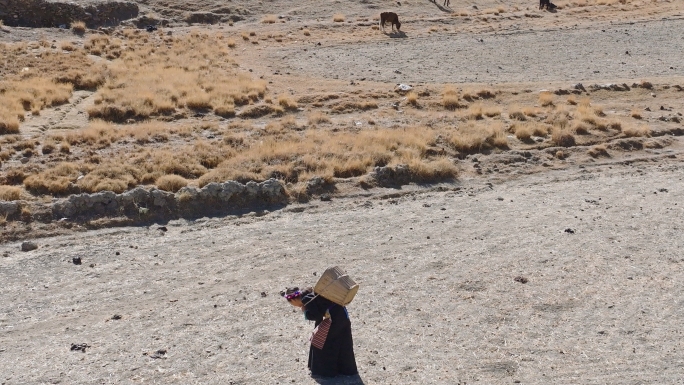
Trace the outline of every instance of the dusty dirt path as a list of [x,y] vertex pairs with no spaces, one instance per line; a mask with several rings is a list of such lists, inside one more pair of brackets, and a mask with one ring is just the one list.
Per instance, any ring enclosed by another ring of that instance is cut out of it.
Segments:
[[[525,176],[492,185],[474,178],[444,191],[387,190],[387,195],[359,196],[292,207],[263,215],[171,222],[166,233],[157,226],[103,230],[39,240],[40,249],[23,254],[16,243],[0,245],[0,363],[0,383],[152,383],[205,384],[314,383],[305,370],[308,334],[312,328],[276,294],[285,285],[315,283],[315,273],[334,263],[345,267],[363,286],[349,310],[352,315],[357,359],[363,381],[368,384],[466,383],[603,383],[620,384],[681,382],[683,370],[681,325],[684,321],[682,240],[684,168],[677,158],[664,160],[617,162]],[[72,344],[87,344],[86,352],[70,351]],[[83,265],[73,265],[72,257],[81,257]],[[514,280],[518,275],[529,280],[525,285]]]

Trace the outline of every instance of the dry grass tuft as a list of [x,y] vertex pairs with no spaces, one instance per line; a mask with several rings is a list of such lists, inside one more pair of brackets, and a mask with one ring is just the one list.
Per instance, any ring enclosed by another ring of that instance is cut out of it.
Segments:
[[577,101],[575,96],[574,95],[570,95],[567,99],[567,103],[570,105],[577,105]]
[[653,84],[651,82],[647,81],[641,81],[639,85],[640,88],[649,89],[653,89]]
[[345,20],[345,15],[341,14],[335,14],[333,17],[333,21],[336,22],[344,22]]
[[71,24],[71,28],[74,33],[78,35],[83,35],[86,31],[86,26],[85,22],[81,21],[78,21]]
[[60,84],[48,79],[42,78],[29,78],[19,81],[5,81],[0,84],[0,134],[11,134],[18,133],[20,121],[24,121],[24,115],[26,111],[39,111],[44,108],[60,105],[68,102],[73,88],[71,84]]
[[273,24],[277,22],[277,16],[272,14],[268,14],[270,15],[266,15],[261,21],[262,23],[269,24]]
[[607,147],[604,145],[597,145],[588,150],[588,152],[587,152],[590,156],[594,158],[603,157],[610,157],[610,155],[607,150]]
[[463,108],[467,106],[466,104],[460,102],[458,92],[453,86],[447,85],[444,90],[442,94],[442,103],[444,107],[448,110],[454,110],[458,108]]
[[635,108],[631,110],[630,115],[632,118],[636,119],[641,120],[643,117],[640,110],[639,110]]
[[229,48],[235,48],[237,44],[235,40],[236,39],[230,38],[228,39],[227,39],[226,43]]
[[520,121],[526,121],[527,119],[526,115],[525,114],[520,106],[514,105],[509,110],[508,115],[510,119],[512,119]]
[[545,92],[541,92],[539,95],[539,102],[542,107],[544,107],[553,106],[555,97],[553,93],[546,91]]
[[278,98],[278,104],[282,107],[287,110],[297,110],[298,106],[297,102],[287,95],[283,94],[281,94]]
[[531,139],[533,132],[529,124],[523,124],[525,123],[521,124],[517,124],[512,127],[512,130],[515,134],[516,138],[524,142],[528,142],[532,140]]
[[15,201],[21,199],[21,195],[22,189],[18,187],[12,186],[8,186],[2,185],[0,188],[0,200],[5,201]]
[[629,126],[622,129],[622,133],[627,137],[649,137],[651,133],[651,128],[645,125],[641,125],[639,126]]
[[153,56],[148,46],[141,46],[133,50],[126,50],[120,59],[109,66],[110,74],[106,82],[99,90],[95,98],[95,104],[88,109],[89,117],[115,122],[124,122],[130,119],[142,120],[158,116],[169,115],[185,108],[196,110],[214,110],[225,116],[231,116],[231,105],[244,105],[262,98],[266,91],[266,82],[237,72],[230,57],[230,51],[224,47],[219,38],[195,33],[184,38],[175,39],[170,49],[156,51]]
[[508,148],[508,143],[502,124],[488,124],[470,121],[459,127],[449,135],[448,141],[457,151],[468,153],[473,153],[494,148]]
[[311,34],[310,30],[309,29],[305,29],[304,28],[303,33],[306,36],[310,36]]
[[308,124],[312,125],[326,123],[330,123],[331,121],[329,117],[324,113],[320,111],[314,111],[308,115]]
[[418,95],[416,92],[412,91],[411,91],[406,95],[407,103],[415,107],[417,107],[419,106],[418,101]]
[[556,128],[552,132],[551,141],[558,146],[566,147],[570,147],[575,146],[576,143],[574,135],[570,131]]
[[176,175],[170,174],[172,175],[164,175],[158,178],[155,183],[158,188],[165,191],[176,192],[187,185],[188,183],[187,179],[183,178],[182,176]]

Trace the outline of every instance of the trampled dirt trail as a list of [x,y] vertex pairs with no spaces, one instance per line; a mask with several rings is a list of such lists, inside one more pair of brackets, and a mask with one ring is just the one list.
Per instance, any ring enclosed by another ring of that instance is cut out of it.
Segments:
[[[0,326],[0,382],[7,384],[38,383],[200,383],[204,384],[315,383],[306,373],[307,340],[311,327],[276,294],[285,285],[315,283],[318,273],[331,264],[343,265],[363,286],[351,306],[357,359],[363,381],[368,384],[427,383],[615,383],[680,383],[684,365],[680,324],[684,323],[682,282],[683,168],[679,160],[666,158],[560,170],[489,184],[473,179],[443,191],[421,192],[390,190],[390,195],[359,196],[293,207],[264,215],[171,222],[165,232],[157,227],[103,230],[40,240],[38,250],[22,253],[17,243],[3,245],[0,273],[3,284]],[[71,350],[72,344],[87,344],[85,352]],[[82,265],[73,265],[72,257],[82,257]],[[530,280],[524,284],[515,280],[516,276]]]

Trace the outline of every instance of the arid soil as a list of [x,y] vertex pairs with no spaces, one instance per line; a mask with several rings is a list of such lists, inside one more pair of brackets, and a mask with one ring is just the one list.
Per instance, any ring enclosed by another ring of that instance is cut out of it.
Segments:
[[[353,321],[356,353],[362,381],[367,384],[428,383],[604,383],[621,384],[682,382],[682,279],[682,167],[679,159],[649,157],[527,176],[492,184],[478,178],[432,191],[401,189],[301,205],[263,215],[178,221],[159,226],[105,230],[38,240],[38,250],[23,253],[17,243],[2,245],[2,308],[0,322],[0,382],[7,384],[38,383],[201,383],[205,384],[314,383],[306,373],[307,338],[312,327],[276,294],[284,285],[313,284],[326,266],[341,264],[362,286],[349,310]],[[87,344],[85,352],[70,350],[73,344]],[[82,265],[73,265],[72,258],[81,257]]]
[[[355,127],[451,124],[451,112],[437,109],[445,83],[476,90],[486,86],[499,92],[493,104],[538,107],[538,90],[571,89],[574,84],[653,83],[653,89],[583,91],[611,117],[628,118],[635,109],[643,116],[637,121],[653,129],[651,137],[626,138],[620,134],[596,138],[577,135],[578,145],[560,150],[548,143],[523,143],[510,134],[511,149],[453,159],[460,171],[456,182],[361,189],[357,179],[338,180],[331,201],[315,199],[276,210],[260,210],[244,215],[171,221],[147,226],[86,230],[87,223],[8,223],[39,248],[25,253],[17,241],[0,244],[0,384],[86,383],[260,384],[264,383],[329,384],[671,384],[684,382],[682,259],[684,149],[679,134],[684,106],[684,53],[682,2],[562,2],[556,12],[537,11],[537,2],[452,2],[451,8],[427,1],[299,2],[269,2],[236,1],[226,10],[220,2],[140,2],[147,15],[169,20],[174,37],[197,29],[238,39],[234,57],[240,68],[268,81],[271,92],[295,97],[392,93],[379,99],[377,110],[330,113],[329,131]],[[287,285],[313,285],[324,268],[340,264],[362,285],[350,309],[360,378],[325,381],[310,378],[305,367],[312,326],[277,295]],[[68,104],[26,119],[20,130],[24,138],[86,126],[86,108],[95,102],[92,91],[76,91]],[[0,42],[85,40],[61,29],[3,28]],[[241,15],[241,22],[188,26],[181,22],[187,11]],[[399,12],[403,34],[373,29],[380,10]],[[422,108],[411,108],[393,89],[397,83],[412,84],[421,95]],[[314,104],[302,102],[297,121],[303,125]],[[607,154],[594,156],[587,153],[600,140]],[[254,127],[265,127],[274,117],[251,120]],[[319,107],[329,113],[337,100],[324,100]],[[276,24],[261,23],[266,14],[278,15]],[[256,32],[249,42],[241,42],[240,33]],[[3,162],[2,169],[20,163],[18,158]],[[332,22],[337,12],[347,17],[343,23]]]

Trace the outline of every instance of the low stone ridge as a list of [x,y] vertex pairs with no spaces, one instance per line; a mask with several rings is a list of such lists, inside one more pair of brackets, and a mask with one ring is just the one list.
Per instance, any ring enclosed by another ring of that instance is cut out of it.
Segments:
[[52,206],[53,218],[58,219],[64,218],[71,219],[82,217],[100,217],[112,215],[125,215],[129,217],[158,217],[191,216],[257,205],[286,203],[287,197],[283,186],[277,179],[270,179],[260,183],[252,181],[245,184],[234,181],[229,181],[222,183],[210,183],[202,188],[192,187],[183,187],[176,194],[154,188],[148,190],[140,186],[120,194],[109,191],[105,191],[92,194],[77,194],[56,202]]
[[97,28],[103,26],[116,26],[122,21],[137,17],[139,13],[139,7],[135,2],[123,1],[90,1],[84,4],[78,4],[74,2],[60,2],[41,0],[0,0],[0,18],[6,25],[16,27],[36,27],[40,28],[59,27],[69,27],[72,22],[83,21],[88,28]]

